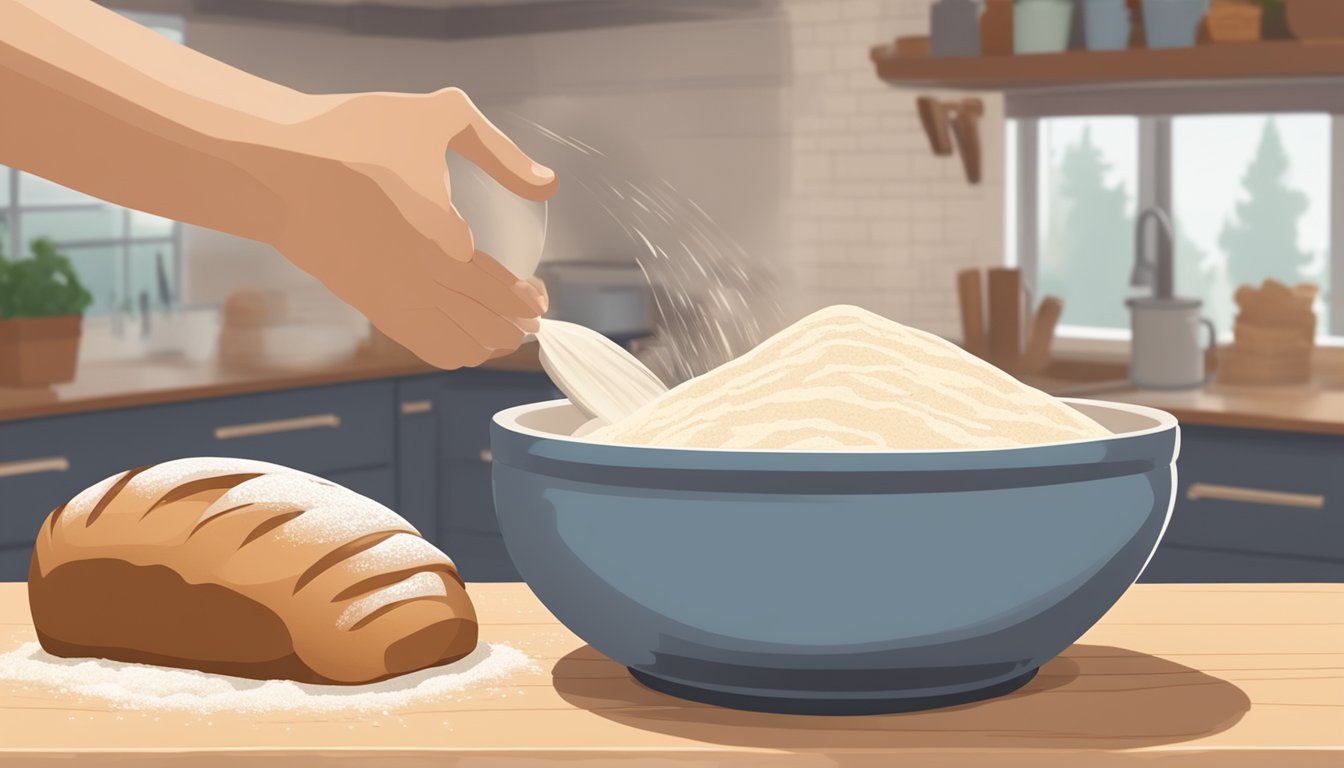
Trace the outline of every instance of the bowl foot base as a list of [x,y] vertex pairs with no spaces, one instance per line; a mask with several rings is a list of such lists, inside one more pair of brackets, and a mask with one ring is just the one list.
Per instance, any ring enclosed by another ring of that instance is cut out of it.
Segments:
[[698,687],[684,682],[670,680],[632,668],[628,668],[633,677],[648,688],[680,698],[735,709],[787,714],[832,715],[864,715],[898,713],[954,706],[997,697],[1010,693],[1025,685],[1037,674],[1036,668],[1019,676],[981,688],[953,693],[921,694],[917,691],[892,692],[890,696],[868,693],[861,697],[837,693],[831,698],[820,692],[814,697],[801,698],[784,696],[776,692],[763,690],[757,693],[742,691],[731,692]]

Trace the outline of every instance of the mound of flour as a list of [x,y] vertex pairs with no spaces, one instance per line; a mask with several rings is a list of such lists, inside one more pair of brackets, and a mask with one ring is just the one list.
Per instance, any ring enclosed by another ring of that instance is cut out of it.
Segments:
[[780,449],[796,451],[1002,448],[1102,437],[1111,432],[1073,408],[1025,384],[940,337],[890,321],[858,307],[838,305],[818,311],[773,336],[742,357],[676,387],[619,422],[589,433],[585,439],[616,444],[729,449]]
[[102,699],[116,707],[138,710],[176,710],[204,714],[224,711],[250,713],[278,711],[306,712],[363,711],[392,711],[423,703],[447,700],[477,687],[487,688],[506,679],[510,674],[534,666],[524,653],[507,645],[482,643],[472,653],[457,662],[362,686],[312,685],[283,680],[261,681],[157,666],[116,662],[100,659],[68,659],[49,655],[34,641],[0,656],[0,680],[62,695]]

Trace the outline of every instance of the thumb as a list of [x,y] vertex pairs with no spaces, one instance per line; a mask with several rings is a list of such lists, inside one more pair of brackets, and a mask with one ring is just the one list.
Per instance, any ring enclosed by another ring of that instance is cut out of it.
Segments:
[[557,185],[557,177],[553,170],[533,160],[499,129],[484,116],[466,94],[459,89],[449,88],[436,92],[435,96],[442,101],[450,116],[452,124],[464,126],[449,141],[448,147],[478,166],[503,186],[523,198],[539,201],[547,199],[553,195]]

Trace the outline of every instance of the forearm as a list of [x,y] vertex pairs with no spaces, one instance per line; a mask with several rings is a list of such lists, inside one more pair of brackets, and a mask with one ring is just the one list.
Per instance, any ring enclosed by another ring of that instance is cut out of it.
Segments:
[[272,243],[283,226],[283,206],[265,171],[287,153],[293,127],[326,105],[320,97],[311,97],[243,72],[166,39],[86,0],[0,0],[0,92],[5,100],[7,117],[0,121],[0,161],[122,205]]

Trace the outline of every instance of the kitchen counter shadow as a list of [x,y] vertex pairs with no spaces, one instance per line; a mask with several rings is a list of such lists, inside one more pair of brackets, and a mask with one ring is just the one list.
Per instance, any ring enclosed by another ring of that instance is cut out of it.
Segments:
[[556,691],[569,704],[626,726],[714,744],[781,750],[970,748],[1045,750],[1119,750],[1185,742],[1231,729],[1249,710],[1252,702],[1240,688],[1222,679],[1158,657],[1118,647],[1076,644],[1042,667],[1036,678],[1018,691],[995,699],[923,712],[849,717],[778,715],[726,709],[682,701],[642,686],[620,665],[585,645],[557,661],[552,676]]

